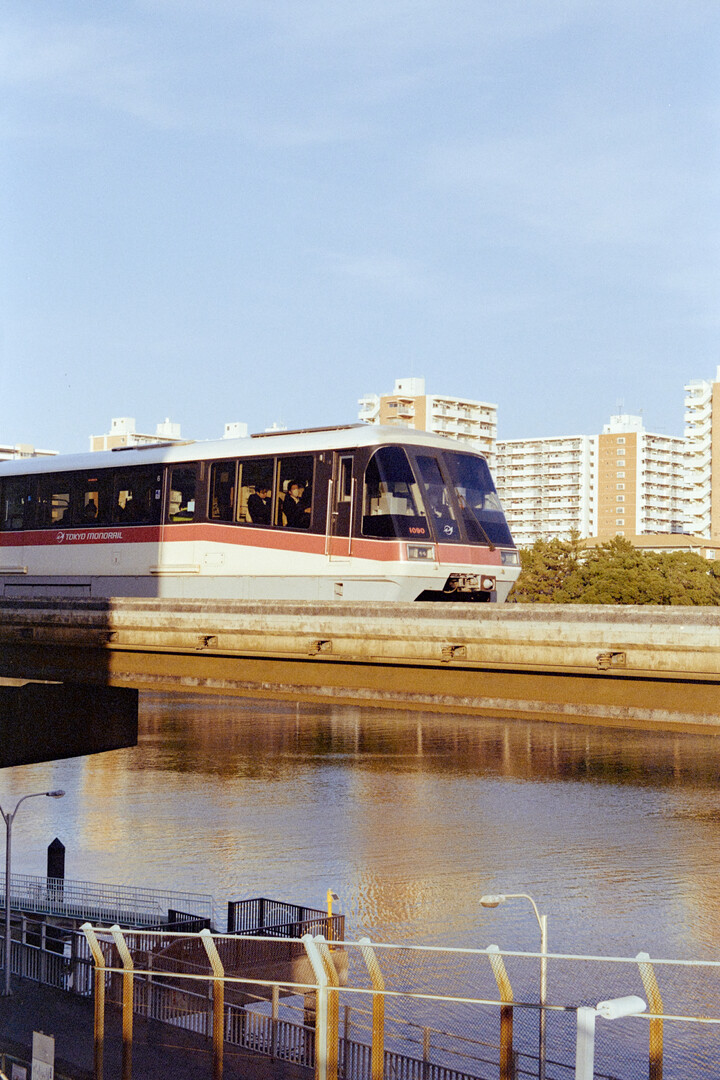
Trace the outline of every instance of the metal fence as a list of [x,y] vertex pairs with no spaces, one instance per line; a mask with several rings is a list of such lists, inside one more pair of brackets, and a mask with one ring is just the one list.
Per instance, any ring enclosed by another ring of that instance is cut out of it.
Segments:
[[330,915],[324,910],[262,898],[254,898],[245,900],[228,902],[227,929],[228,934],[249,934],[290,938],[300,938],[308,932],[312,935],[323,934],[330,940],[343,940],[345,928],[345,918],[342,914]]
[[[211,920],[213,915],[213,898],[207,894],[181,893],[138,887],[105,884],[20,874],[10,874],[10,907],[15,910],[81,919],[88,919],[101,923],[122,923],[126,925],[155,925],[167,920],[168,912],[189,912],[196,918]],[[0,872],[0,910],[5,908],[5,874]]]
[[[212,1040],[217,1056],[224,1044],[314,1070],[325,1080],[501,1080],[594,1078],[604,1080],[712,1080],[720,1074],[720,962],[649,959],[646,954],[625,958],[548,954],[547,1002],[541,1011],[539,997],[540,954],[483,949],[468,950],[394,946],[366,941],[331,943],[321,938],[288,939],[152,931],[86,927],[86,933],[50,929],[25,919],[21,936],[11,947],[14,973],[87,997],[99,990],[134,1015],[156,1020]],[[640,998],[641,1013],[606,1019],[599,1002]],[[542,1011],[546,1021],[545,1058],[540,1055],[539,1023]],[[592,1061],[588,1064],[590,1020]]]

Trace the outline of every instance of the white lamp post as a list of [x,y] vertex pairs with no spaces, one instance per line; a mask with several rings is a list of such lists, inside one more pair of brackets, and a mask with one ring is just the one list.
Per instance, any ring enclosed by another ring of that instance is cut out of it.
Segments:
[[44,796],[55,798],[63,797],[65,792],[61,790],[53,790],[28,794],[22,797],[17,803],[13,811],[5,812],[0,806],[0,813],[5,821],[6,829],[5,891],[5,922],[4,931],[5,951],[4,996],[11,996],[11,920],[10,916],[11,890],[10,884],[11,872],[11,849],[12,825],[16,814],[21,803],[30,798]]
[[546,1026],[545,1007],[547,1003],[547,915],[541,915],[533,898],[527,894],[487,894],[480,897],[480,904],[487,908],[494,908],[510,899],[525,899],[532,905],[540,930],[540,950],[541,954],[540,987],[539,1047],[539,1080],[545,1080],[546,1042]]

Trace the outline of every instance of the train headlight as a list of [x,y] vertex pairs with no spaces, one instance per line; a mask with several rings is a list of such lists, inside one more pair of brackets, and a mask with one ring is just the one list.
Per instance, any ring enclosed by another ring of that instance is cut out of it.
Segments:
[[515,566],[519,565],[519,555],[517,550],[501,550],[501,559],[502,565],[510,565]]
[[410,560],[434,561],[435,557],[434,545],[407,544],[407,558]]
[[488,575],[483,575],[480,580],[480,587],[482,591],[493,592],[496,588],[496,578]]

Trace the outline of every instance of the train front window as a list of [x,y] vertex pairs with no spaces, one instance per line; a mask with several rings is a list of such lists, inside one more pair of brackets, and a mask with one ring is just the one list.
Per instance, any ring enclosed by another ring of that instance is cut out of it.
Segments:
[[443,477],[437,457],[418,453],[415,460],[423,486],[426,506],[437,537],[441,541],[456,542],[461,540],[460,532],[446,482]]
[[421,494],[404,450],[398,446],[382,446],[372,457],[365,471],[362,530],[364,535],[375,537],[429,538],[431,534]]
[[486,461],[482,458],[467,454],[444,451],[443,455],[456,493],[468,539],[475,543],[514,547],[513,541],[497,494]]

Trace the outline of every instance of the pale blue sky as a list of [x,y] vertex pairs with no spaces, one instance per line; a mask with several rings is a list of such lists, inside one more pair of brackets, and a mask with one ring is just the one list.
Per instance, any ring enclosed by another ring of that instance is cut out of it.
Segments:
[[497,402],[500,437],[597,432],[616,408],[643,413],[648,430],[682,433],[683,383],[713,375],[720,358],[720,6],[716,0],[441,0],[6,0],[0,16],[2,329],[0,441],[24,441],[68,451],[87,448],[87,435],[107,430],[112,416],[131,415],[145,431],[169,415],[189,438],[219,437],[225,421],[244,420],[256,431],[278,419],[291,427],[350,422],[362,393],[389,390],[398,376],[425,375],[428,389]]

